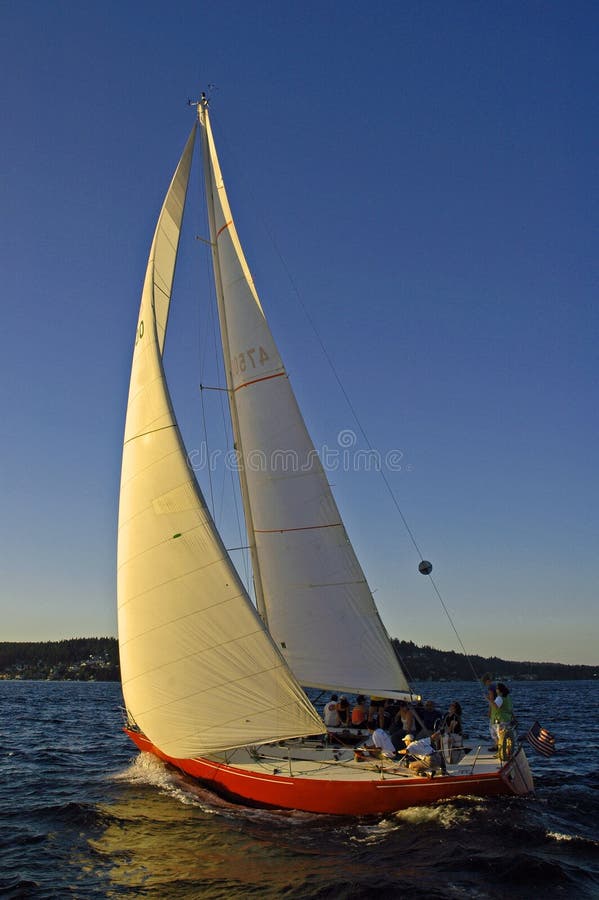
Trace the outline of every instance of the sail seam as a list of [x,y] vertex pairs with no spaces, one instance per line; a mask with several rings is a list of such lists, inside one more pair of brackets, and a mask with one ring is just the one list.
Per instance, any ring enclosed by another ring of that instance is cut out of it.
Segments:
[[[273,704],[264,706],[262,710],[266,713],[271,712],[275,713],[291,710],[298,705],[298,700],[300,701],[300,708],[306,713],[310,713],[310,707],[301,702],[301,697],[282,707]],[[271,666],[255,673],[232,680],[229,684],[239,684],[253,677],[277,670],[281,666]],[[181,697],[174,701],[176,703],[188,700],[193,697],[199,696],[207,692],[208,688],[200,689]],[[138,712],[136,716],[140,717],[145,715],[165,708],[167,704],[162,703],[152,707]],[[238,719],[231,719],[219,724],[220,729],[238,723]],[[211,729],[203,731],[197,737],[205,737],[210,736]],[[320,720],[312,715],[311,720],[313,724],[322,726]],[[185,738],[196,737],[197,732],[190,732]],[[214,750],[207,748],[204,750],[199,749],[199,753],[206,752],[215,752]],[[245,746],[243,745],[234,745],[223,749],[234,749],[235,746]],[[303,734],[309,734],[311,730],[304,730]]]
[[286,372],[284,371],[272,375],[266,376],[248,381],[237,386],[233,390],[234,393],[241,389],[254,384],[279,377],[286,376]]
[[[150,633],[182,621],[193,616],[204,613],[210,609],[214,609],[226,603],[232,602],[243,596],[243,591],[231,597],[200,609],[196,609],[186,614],[159,624],[147,629],[132,637],[122,642],[122,647],[145,636]],[[224,644],[218,645],[214,645],[202,651],[194,651],[200,655]],[[247,637],[257,632],[250,632],[241,637]],[[231,643],[240,639],[239,637],[224,643]]]
[[[171,447],[168,451],[161,456],[156,458],[145,466],[139,468],[137,472],[127,478],[122,480],[122,486],[126,486],[137,477],[149,471],[155,466],[163,462],[170,457],[178,453],[178,447]],[[135,518],[141,515],[153,505],[153,497],[148,504],[126,519],[119,519],[119,528],[124,525],[130,522]],[[194,485],[195,483],[189,478],[175,486],[177,489],[186,485]],[[152,431],[156,432],[165,429],[170,426],[163,426]],[[206,511],[206,507],[200,504],[200,508]],[[131,441],[135,438],[128,438],[127,442]],[[144,435],[141,434],[133,437],[140,437]],[[173,427],[176,427],[176,423],[173,423]],[[154,433],[151,431],[144,434]]]
[[265,534],[293,532],[338,527],[342,526],[341,521],[336,523],[300,527],[276,529],[254,529],[255,533]]
[[[302,703],[300,699],[296,698],[284,706],[277,706],[273,704],[261,707],[265,715],[272,712],[277,713],[279,712],[287,714],[299,706],[305,713],[309,713],[312,708],[310,705]],[[217,727],[225,728],[238,723],[238,719],[234,718],[223,722],[219,722]],[[247,746],[247,742],[243,744],[238,744],[222,749],[232,749],[241,748]],[[197,732],[191,732],[183,736],[183,739],[189,739],[197,736]],[[266,744],[274,742],[269,736],[268,740],[256,741],[252,743]],[[306,731],[302,734],[291,734],[289,739],[296,737],[301,737],[310,733]],[[204,736],[209,735],[211,729],[200,732]],[[188,696],[195,696],[203,691],[200,691]],[[259,715],[258,720],[262,719],[265,716]],[[311,720],[314,724],[314,718],[312,714]],[[263,671],[271,671],[269,668]],[[189,699],[187,697],[181,699]]]
[[232,219],[231,219],[217,231],[216,238],[217,239],[223,231],[225,231],[228,227],[232,225],[233,223]]
[[[133,601],[142,597],[158,589],[173,583],[181,581],[199,572],[201,572],[222,561],[223,563],[224,557],[220,557],[219,559],[213,560],[206,565],[198,566],[187,571],[178,576],[157,583],[143,591],[133,595],[123,602],[119,604],[118,608],[121,609]],[[118,571],[129,564],[129,560],[126,560],[122,565],[118,567]],[[153,549],[163,545],[159,544],[149,549]],[[223,603],[227,602],[227,599],[220,602]],[[214,604],[216,606],[221,604]]]
[[[168,425],[162,426],[158,428],[152,429],[135,435],[128,439],[124,441],[124,445],[125,445],[138,438],[157,432],[171,428],[176,427],[175,423],[171,423]],[[171,454],[169,453],[167,456]]]
[[[131,555],[121,564],[116,567],[118,572],[125,566],[139,559],[145,555],[165,546],[173,541],[173,536],[169,535],[167,538],[137,553]],[[206,531],[207,520],[206,520],[183,532],[182,536],[188,537],[199,530]],[[202,568],[206,568],[218,562],[229,562],[228,556],[221,554],[218,558],[209,562]],[[150,507],[146,507],[143,513],[150,509]],[[214,541],[213,545],[216,549],[218,546]],[[171,515],[176,514],[174,511]],[[130,518],[129,522],[133,521]]]
[[[182,701],[220,686],[239,683],[265,673],[284,667],[284,663],[278,659],[276,664],[257,669],[239,678],[222,681],[217,684],[211,683],[208,687],[202,688],[175,699],[169,699],[168,705]],[[192,653],[177,658],[163,664],[144,671],[122,681],[123,685],[128,685],[138,679],[163,669],[167,669],[180,662],[202,656],[236,641],[229,641],[200,651],[196,650]],[[141,711],[137,711],[137,716],[144,715],[156,709],[163,708],[166,704],[162,703]],[[242,640],[263,633],[261,628],[253,632],[244,635],[236,640]]]
[[[161,217],[158,229],[157,239],[163,238],[175,252],[177,252],[179,240],[178,239],[175,243],[168,234],[166,228],[162,228],[162,221],[163,217]],[[172,216],[169,215],[172,224],[175,224],[175,221]]]
[[[130,394],[128,402],[128,407],[132,405],[150,389],[157,383],[162,384],[162,378],[159,373],[155,377],[147,379],[146,383],[139,386],[135,391],[136,392]],[[153,343],[142,347],[136,351],[140,356],[152,352],[154,345]]]
[[154,266],[154,274],[153,285],[155,289],[162,293],[169,303],[171,299],[171,291],[167,284],[166,280],[162,279],[165,284],[164,288],[156,279],[156,276],[163,278],[157,271]]

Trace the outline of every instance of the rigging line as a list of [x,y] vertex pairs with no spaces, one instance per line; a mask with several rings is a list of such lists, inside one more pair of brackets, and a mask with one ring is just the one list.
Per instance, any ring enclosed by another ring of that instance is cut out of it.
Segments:
[[414,679],[408,667],[399,651],[399,640],[395,638],[392,642],[394,651],[399,661],[401,667],[405,675],[409,685],[410,685],[417,679]]
[[[210,330],[207,326],[202,335],[202,304],[198,302],[198,331],[199,371],[202,418],[203,431],[206,450],[206,458],[210,496],[210,502],[212,519],[216,522],[216,515],[209,441],[208,429],[202,385],[204,370],[207,363],[207,345],[209,340]],[[198,262],[198,269],[204,268],[204,279],[206,287],[206,296],[210,297],[210,272],[209,265],[201,266],[201,256]],[[200,179],[200,192],[204,192],[203,179]],[[201,205],[201,209],[205,208],[204,201]],[[198,276],[198,286],[201,280]]]
[[[240,544],[244,544],[244,538],[247,537],[241,521],[237,491],[238,486],[235,480],[233,468],[229,468],[229,473],[236,526]],[[221,414],[225,444],[229,452],[233,444],[230,437],[229,424],[222,393],[228,394],[228,389],[222,387],[220,390],[219,402]],[[251,597],[251,580],[247,550],[241,554],[242,560],[245,584]],[[226,477],[226,469],[229,467],[225,467],[222,480],[220,506],[222,515],[224,507],[224,501]],[[215,352],[216,350],[216,334],[215,336]]]
[[[222,388],[219,398],[219,405],[222,422],[222,426],[223,440],[228,452],[230,449],[230,444],[227,415],[225,409],[222,393],[228,394],[227,388]],[[215,360],[217,367],[217,381],[222,378],[221,366],[219,365],[220,359],[218,352],[218,340],[216,334],[216,318],[214,306],[215,305],[213,297],[213,306],[211,310],[211,316],[213,331],[213,336]],[[222,473],[222,477],[220,489],[219,516],[221,523],[224,515],[225,505],[225,496],[227,476],[227,467],[225,462],[225,467]],[[236,507],[236,501],[233,484],[234,505],[237,522],[237,529],[240,542],[243,542],[243,536]],[[244,571],[247,581],[247,566],[244,558]]]
[[[248,535],[241,521],[237,491],[239,486],[235,479],[233,470],[231,468],[230,475],[234,507],[240,541],[243,541],[244,536],[252,540],[253,536]],[[253,579],[251,576],[249,558],[249,548],[242,553],[242,558],[244,567],[245,581],[249,595],[253,597]]]
[[203,388],[200,391],[201,399],[202,417],[205,441],[206,445],[206,456],[211,504],[211,511],[213,520],[215,520],[215,511],[213,485],[211,460],[208,437],[205,409]]
[[[213,356],[217,383],[220,389],[226,392],[226,388],[221,388],[220,384],[222,376],[218,348],[217,328],[216,324],[215,307],[214,287],[212,278],[210,281],[210,302],[209,306],[210,330],[213,348]],[[219,515],[219,522],[222,517],[224,506],[224,487],[226,479],[226,472],[223,473],[220,490]],[[226,419],[223,408],[222,397],[219,400],[219,407],[223,424],[223,429],[224,441],[228,450],[228,442],[226,424]],[[212,268],[213,262],[210,258],[209,265]]]
[[470,654],[467,651],[456,628],[452,618],[447,608],[440,592],[431,574],[429,574],[428,577],[432,585],[434,591],[449,621],[464,655],[473,674],[476,681],[480,683],[480,676],[476,671],[472,662]]
[[[200,382],[203,382],[208,362],[208,352],[211,333],[211,329],[209,321],[205,323],[203,319],[211,319],[211,302],[205,304],[199,303],[200,313],[198,321],[200,332],[204,329],[203,334],[200,334]],[[204,263],[205,297],[210,298],[211,296],[210,262],[207,253],[199,254]],[[206,315],[202,315],[204,308],[206,309]],[[206,206],[202,201],[202,209]],[[198,279],[198,285],[201,280]]]

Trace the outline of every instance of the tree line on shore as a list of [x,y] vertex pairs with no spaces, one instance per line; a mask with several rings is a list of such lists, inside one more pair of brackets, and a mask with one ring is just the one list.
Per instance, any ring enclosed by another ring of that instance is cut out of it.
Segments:
[[96,637],[94,638],[79,638],[41,642],[0,642],[0,678],[40,679],[86,681],[120,681],[120,675],[117,640],[112,637]]
[[412,642],[393,639],[392,643],[404,670],[410,681],[431,680],[472,680],[475,675],[479,678],[486,672],[492,673],[494,677],[506,680],[572,680],[591,679],[599,677],[599,666],[576,665],[548,662],[515,661],[494,657],[483,657],[479,655],[466,655],[453,651],[438,650],[429,646],[418,646]]
[[[118,641],[112,637],[94,637],[41,642],[0,642],[0,678],[105,681],[120,681]],[[454,651],[438,650],[429,646],[418,646],[412,642],[393,639],[393,646],[410,681],[470,680],[488,671],[505,680],[579,680],[599,677],[599,667],[543,662],[528,662],[504,660],[497,657],[486,658],[478,655],[465,656]]]

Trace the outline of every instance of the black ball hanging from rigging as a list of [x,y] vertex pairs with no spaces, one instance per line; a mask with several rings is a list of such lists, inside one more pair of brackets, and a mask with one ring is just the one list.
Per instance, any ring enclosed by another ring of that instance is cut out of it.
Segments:
[[432,571],[433,567],[431,563],[426,560],[422,560],[419,564],[418,569],[421,574],[425,575],[429,575]]

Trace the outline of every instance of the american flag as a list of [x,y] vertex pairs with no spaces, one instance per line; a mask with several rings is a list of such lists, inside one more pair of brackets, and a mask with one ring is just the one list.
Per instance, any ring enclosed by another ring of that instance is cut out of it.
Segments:
[[541,727],[536,720],[524,738],[533,748],[543,755],[549,757],[555,752],[555,739],[552,733]]

